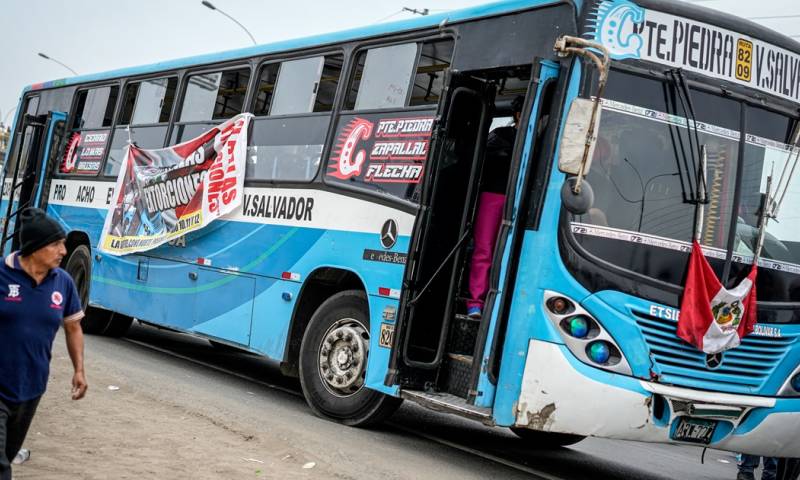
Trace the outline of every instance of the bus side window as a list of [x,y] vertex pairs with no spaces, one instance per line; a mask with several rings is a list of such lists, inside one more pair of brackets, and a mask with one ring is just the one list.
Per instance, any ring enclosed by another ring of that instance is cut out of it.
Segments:
[[171,146],[196,137],[225,120],[242,113],[251,72],[249,67],[241,68],[193,75],[189,77],[178,121],[175,126],[170,142]]
[[358,54],[345,108],[349,110],[364,110],[384,108],[402,108],[408,106],[434,105],[438,103],[444,84],[444,72],[449,68],[455,44],[451,38],[420,43],[411,43],[368,49]]
[[343,57],[340,53],[267,64],[261,69],[255,102],[254,113],[257,117],[254,122],[252,140],[248,150],[246,178],[255,180],[301,182],[310,181],[318,171],[335,96],[343,65]]
[[438,104],[444,87],[444,72],[449,68],[453,53],[454,43],[452,39],[441,40],[423,43],[417,65],[409,106]]
[[120,88],[116,85],[112,85],[83,90],[78,92],[73,115],[70,134],[59,170],[60,174],[96,175],[99,171],[109,143],[110,130]]
[[164,146],[169,119],[175,99],[178,80],[174,77],[143,80],[144,81],[129,83],[126,87],[118,120],[112,136],[111,145],[104,172],[105,176],[117,176],[123,159],[124,149],[130,139],[138,146],[144,148],[160,148]]
[[346,105],[346,110],[361,110],[391,108],[401,108],[405,105],[416,59],[418,47],[416,42],[390,46],[374,48],[359,53],[355,63],[355,70]]

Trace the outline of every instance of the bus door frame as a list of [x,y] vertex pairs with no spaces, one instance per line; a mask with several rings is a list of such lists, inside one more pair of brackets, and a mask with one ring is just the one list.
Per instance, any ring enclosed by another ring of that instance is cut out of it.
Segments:
[[[473,369],[469,402],[478,407],[490,407],[494,405],[497,383],[492,367],[496,358],[501,356],[504,343],[499,336],[507,319],[514,291],[507,291],[507,285],[513,287],[514,283],[510,276],[516,272],[512,256],[518,253],[518,246],[524,233],[532,187],[532,175],[536,170],[532,163],[535,159],[535,148],[542,147],[537,142],[545,91],[553,82],[557,82],[560,74],[560,66],[552,61],[537,59],[533,65],[531,78],[520,124],[526,125],[524,138],[518,134],[515,144],[515,156],[518,160],[509,176],[515,180],[507,191],[507,196],[513,196],[513,202],[506,202],[503,218],[498,236],[490,279],[490,289],[487,295],[484,312],[490,312],[490,321],[481,323],[476,346],[475,364],[488,367]],[[551,112],[550,122],[558,121]]]
[[[3,218],[2,235],[0,242],[0,256],[5,254],[7,243],[11,239],[11,250],[16,250],[19,246],[16,217],[26,207],[45,207],[47,198],[42,201],[44,187],[54,165],[48,165],[54,148],[58,154],[59,145],[53,145],[57,122],[66,122],[67,114],[63,112],[51,111],[44,115],[24,114],[17,136],[14,148],[17,152],[13,172],[9,172],[7,167],[3,169],[3,193],[8,195],[7,203]],[[26,134],[29,128],[33,129],[29,142],[25,142]]]

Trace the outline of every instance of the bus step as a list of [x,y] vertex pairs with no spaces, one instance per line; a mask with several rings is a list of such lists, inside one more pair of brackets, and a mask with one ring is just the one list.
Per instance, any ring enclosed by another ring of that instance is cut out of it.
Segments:
[[490,426],[494,426],[491,409],[483,407],[478,407],[468,404],[466,400],[451,394],[440,392],[434,393],[404,390],[400,393],[402,398],[412,401],[432,410],[452,414],[479,421]]
[[465,315],[456,314],[453,323],[451,327],[449,351],[452,353],[464,355],[473,355],[481,320],[472,318]]
[[469,392],[473,366],[473,357],[468,355],[448,353],[445,366],[445,390],[450,393],[459,397],[466,398]]

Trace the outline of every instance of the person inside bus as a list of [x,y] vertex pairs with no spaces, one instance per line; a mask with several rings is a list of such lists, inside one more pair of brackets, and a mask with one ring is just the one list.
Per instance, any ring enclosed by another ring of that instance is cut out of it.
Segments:
[[490,272],[494,250],[501,221],[517,129],[524,100],[523,96],[517,96],[511,103],[513,121],[512,125],[495,128],[488,136],[482,172],[481,191],[478,201],[478,209],[473,230],[474,248],[471,260],[468,286],[467,315],[472,318],[481,318],[483,306],[488,289]]

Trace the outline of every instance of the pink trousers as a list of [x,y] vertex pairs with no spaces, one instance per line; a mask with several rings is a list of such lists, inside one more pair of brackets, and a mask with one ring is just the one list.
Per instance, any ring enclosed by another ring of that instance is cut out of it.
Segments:
[[483,307],[489,284],[489,273],[491,268],[493,255],[502,218],[503,209],[506,195],[488,192],[482,192],[479,197],[478,210],[474,227],[474,249],[471,261],[469,280],[469,288],[470,298],[467,302],[467,307]]

